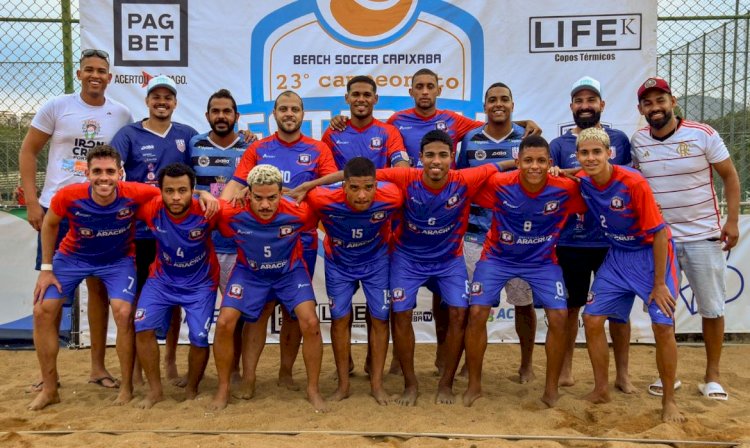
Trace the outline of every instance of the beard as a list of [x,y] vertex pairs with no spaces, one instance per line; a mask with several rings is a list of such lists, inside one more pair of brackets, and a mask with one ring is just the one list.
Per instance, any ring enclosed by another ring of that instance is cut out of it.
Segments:
[[[224,137],[232,133],[233,132],[235,123],[223,122],[215,122],[210,124],[211,129],[214,133],[215,134],[220,137]],[[217,129],[217,124],[218,124],[221,123],[228,125],[227,126],[225,130],[221,130]]]
[[[580,110],[575,114],[573,115],[574,121],[577,127],[581,129],[585,129],[590,128],[595,126],[599,123],[601,115],[601,111],[597,112],[590,109],[586,109],[584,110]],[[583,117],[579,116],[584,112],[591,112],[592,115],[588,117]]]
[[653,119],[649,116],[645,116],[646,120],[653,129],[660,130],[665,126],[671,121],[673,114],[671,110],[665,110],[663,113],[663,118],[659,119]]

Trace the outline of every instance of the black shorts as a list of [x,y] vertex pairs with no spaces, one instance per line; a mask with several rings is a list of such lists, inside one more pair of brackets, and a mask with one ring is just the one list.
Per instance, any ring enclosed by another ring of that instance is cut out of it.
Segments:
[[149,275],[149,269],[156,256],[156,239],[136,239],[135,242],[137,281],[137,285],[136,294],[139,295]]
[[569,308],[580,308],[586,304],[588,294],[591,282],[592,273],[596,272],[603,262],[609,249],[598,247],[575,247],[557,246],[556,251],[558,262],[563,272],[563,277],[568,294],[567,303]]

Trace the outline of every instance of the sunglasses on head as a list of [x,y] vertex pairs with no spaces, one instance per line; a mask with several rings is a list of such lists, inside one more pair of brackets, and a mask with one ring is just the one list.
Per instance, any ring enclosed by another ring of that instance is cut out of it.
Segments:
[[106,51],[95,49],[86,49],[81,52],[81,59],[94,56],[104,59],[108,61],[109,61],[109,55]]

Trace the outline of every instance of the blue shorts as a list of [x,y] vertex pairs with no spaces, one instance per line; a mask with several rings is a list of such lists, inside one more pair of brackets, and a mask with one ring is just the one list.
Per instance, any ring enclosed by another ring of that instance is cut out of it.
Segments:
[[313,278],[318,254],[317,250],[318,246],[317,238],[318,238],[317,230],[314,230],[314,237],[312,233],[302,233],[300,237],[303,245],[303,256],[310,278]]
[[199,347],[209,347],[208,336],[213,317],[216,293],[216,289],[210,285],[197,287],[189,291],[182,288],[174,288],[157,279],[149,278],[145,283],[139,298],[134,320],[136,333],[153,329],[157,333],[166,334],[170,324],[172,310],[173,306],[181,306],[186,312],[186,319],[188,327],[190,344]]
[[289,272],[275,278],[268,278],[260,277],[252,271],[239,265],[235,267],[227,283],[227,288],[223,296],[222,307],[231,307],[240,311],[244,320],[254,322],[258,320],[266,303],[278,299],[291,315],[298,305],[307,301],[316,301],[310,277],[304,267],[300,264]]
[[[55,251],[57,251],[62,240],[68,232],[69,228],[69,220],[65,217],[63,217],[59,224],[58,232],[55,244]],[[41,269],[42,259],[42,253],[41,232],[38,232],[37,237],[37,250],[36,255],[35,270],[39,271]],[[43,207],[42,208],[45,214],[47,213],[48,209],[49,208]]]
[[[653,287],[654,266],[653,251],[650,246],[636,251],[630,251],[611,247],[603,263],[597,272],[588,297],[587,303],[584,309],[583,314],[613,317],[627,323],[632,308],[634,299],[633,294],[637,295],[647,302]],[[678,267],[672,242],[670,240],[667,253],[666,285],[673,297],[677,298],[678,274]],[[673,320],[663,314],[654,301],[647,307],[652,323],[656,324],[673,325]]]
[[85,261],[69,256],[63,255],[58,252],[53,259],[53,272],[62,286],[62,294],[60,294],[55,286],[50,286],[44,294],[44,299],[65,299],[72,300],[76,289],[81,282],[88,277],[97,277],[105,284],[109,300],[118,299],[132,304],[135,298],[136,284],[136,269],[133,257],[124,257],[110,264],[104,265],[99,264],[93,265]]
[[391,260],[390,269],[391,297],[392,308],[394,312],[401,312],[413,310],[416,306],[417,293],[420,286],[425,286],[434,293],[439,293],[443,302],[449,306],[465,308],[469,307],[468,298],[468,276],[463,255],[447,261],[426,263],[422,262],[418,263],[408,260],[398,252],[394,252]]
[[328,259],[325,260],[325,284],[331,311],[331,316],[334,320],[343,318],[351,313],[352,297],[361,283],[365,294],[368,311],[372,317],[381,320],[388,321],[390,311],[389,268],[388,258],[384,258],[365,265],[351,267],[341,266]]
[[495,259],[480,259],[477,263],[470,289],[470,304],[475,305],[495,307],[500,304],[500,292],[510,279],[519,278],[527,282],[532,290],[534,308],[557,309],[567,309],[567,303],[562,270],[559,265],[551,263],[545,264],[514,265]]

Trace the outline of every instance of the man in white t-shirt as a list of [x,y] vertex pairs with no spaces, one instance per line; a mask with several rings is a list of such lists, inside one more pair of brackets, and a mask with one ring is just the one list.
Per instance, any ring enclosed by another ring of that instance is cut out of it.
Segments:
[[[70,184],[86,182],[85,174],[87,152],[97,146],[109,143],[114,134],[123,126],[133,120],[126,106],[105,97],[105,90],[112,76],[109,70],[109,55],[103,50],[88,49],[82,52],[77,77],[81,82],[81,92],[55,97],[46,102],[36,114],[22,143],[19,155],[21,182],[27,201],[27,215],[30,225],[38,231],[53,195],[62,187]],[[86,280],[89,293],[88,314],[91,330],[91,365],[90,382],[109,388],[118,388],[118,383],[107,370],[104,364],[108,310],[106,291],[100,281],[92,278]],[[35,179],[37,170],[37,158],[48,141],[50,145],[44,186],[41,195],[38,199]],[[67,222],[60,230],[56,247],[67,231]],[[41,270],[41,259],[38,247],[36,270]],[[41,390],[41,382],[31,385],[34,390]]]
[[[723,253],[736,245],[739,237],[738,221],[740,189],[738,175],[726,146],[716,131],[708,125],[673,116],[676,101],[667,82],[657,76],[646,80],[638,90],[638,109],[650,125],[635,132],[631,139],[633,161],[649,182],[665,220],[671,227],[680,266],[690,284],[701,316],[707,357],[707,364],[704,381],[697,387],[707,399],[726,400],[729,396],[720,384],[719,365],[724,334],[724,319],[726,258]],[[712,173],[714,169],[722,179],[728,214],[726,221],[722,227],[718,201],[714,190]]]

